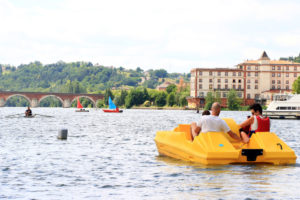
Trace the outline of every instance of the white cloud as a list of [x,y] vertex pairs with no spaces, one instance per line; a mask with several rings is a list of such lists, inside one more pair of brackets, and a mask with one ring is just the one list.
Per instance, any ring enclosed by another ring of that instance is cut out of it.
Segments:
[[29,1],[24,5],[6,0],[0,0],[0,63],[18,64],[38,60],[44,63],[51,63],[60,60],[71,61],[84,60],[102,64],[135,68],[139,66],[143,68],[165,68],[172,71],[187,72],[194,67],[224,67],[233,66],[246,59],[255,59],[259,57],[263,50],[270,51],[273,56],[281,56],[298,55],[300,40],[295,24],[300,16],[300,4],[296,1],[285,1],[233,0],[223,1],[219,0],[203,1],[189,0],[185,1],[157,0],[150,1],[132,0],[125,1],[117,0],[108,1],[98,0],[71,0],[44,2]]

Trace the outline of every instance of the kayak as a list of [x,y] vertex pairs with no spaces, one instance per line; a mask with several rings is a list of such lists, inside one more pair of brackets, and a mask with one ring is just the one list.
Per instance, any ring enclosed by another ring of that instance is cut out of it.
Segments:
[[[211,164],[225,164],[244,163],[248,164],[257,163],[267,163],[276,165],[285,164],[292,164],[296,163],[297,156],[296,156],[294,151],[273,132],[260,132],[252,134],[249,143],[246,144],[236,141],[226,133],[220,132],[215,132],[201,133],[192,141],[190,126],[189,124],[180,124],[172,131],[158,131],[156,134],[155,141],[159,154],[182,160],[210,165]],[[223,118],[233,132],[238,133],[240,128],[232,118]]]
[[114,109],[116,110],[108,109],[103,109],[102,108],[103,112],[116,113],[122,113],[123,111],[124,110]]
[[79,110],[75,110],[75,112],[89,112],[89,110],[81,109]]
[[35,115],[23,116],[26,118],[33,118],[37,115],[33,114]]

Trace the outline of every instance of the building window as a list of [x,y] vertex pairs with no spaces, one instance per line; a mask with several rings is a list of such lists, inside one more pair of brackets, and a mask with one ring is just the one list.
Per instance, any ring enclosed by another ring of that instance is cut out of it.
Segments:
[[279,80],[277,80],[277,84],[281,84],[281,81]]
[[238,71],[238,76],[242,76],[240,71],[239,73]]
[[281,74],[279,73],[277,73],[277,77],[281,77]]
[[237,80],[233,79],[233,83],[236,83],[236,81]]
[[277,89],[281,89],[281,86],[279,85],[278,84]]
[[239,78],[238,83],[241,83],[241,79],[240,80]]
[[294,73],[294,77],[297,77],[297,73]]
[[225,88],[226,89],[228,89],[228,85],[226,83]]
[[289,84],[289,80],[286,80],[286,84]]
[[233,72],[233,76],[236,76],[236,72]]
[[275,85],[272,85],[272,89],[275,89]]
[[209,82],[212,83],[212,79],[209,79]]
[[236,89],[236,85],[232,85],[232,88],[235,89]]
[[239,66],[240,69],[243,69],[243,66]]
[[281,70],[281,67],[279,66],[278,65],[277,70]]
[[221,79],[218,79],[218,83],[222,82],[221,81]]
[[239,92],[237,93],[239,98],[242,98],[242,94],[243,93]]
[[198,81],[202,83],[202,79],[198,79],[200,80]]
[[258,72],[255,72],[255,76],[257,77],[258,76]]
[[247,85],[247,89],[250,89],[250,85]]
[[200,71],[199,74],[199,76],[202,76],[202,71]]
[[247,70],[251,70],[251,66],[247,66]]
[[275,80],[272,80],[272,84],[275,84]]
[[258,70],[258,66],[255,66],[255,70]]
[[248,78],[247,83],[251,83],[251,80],[249,79]]
[[225,72],[225,76],[228,76],[228,72]]
[[223,96],[224,99],[225,97],[226,99],[227,95],[224,91]]
[[275,66],[272,66],[272,70],[275,70]]
[[255,80],[255,83],[258,83],[258,80]]
[[202,89],[202,84],[199,84],[199,89]]
[[209,87],[209,89],[212,89],[212,84],[210,84]]
[[219,83],[217,86],[218,89],[221,89],[221,85]]
[[249,94],[247,94],[247,99],[250,99],[251,97],[251,95]]
[[211,71],[209,71],[209,75],[212,76],[213,74],[213,72]]
[[225,83],[228,83],[228,79],[225,79]]
[[260,94],[259,96],[259,94],[255,94],[255,99],[259,99]]
[[255,89],[258,89],[258,85],[255,85]]
[[248,76],[251,76],[251,72],[248,72]]
[[286,65],[286,70],[289,71],[289,67],[287,66]]
[[286,73],[286,77],[289,77],[289,73]]
[[218,72],[218,76],[221,76],[221,72]]
[[238,85],[238,89],[241,89],[241,85]]
[[272,73],[272,77],[275,77],[275,73]]
[[297,71],[297,67],[295,65],[294,70],[295,71]]
[[286,85],[286,89],[289,90],[289,85]]

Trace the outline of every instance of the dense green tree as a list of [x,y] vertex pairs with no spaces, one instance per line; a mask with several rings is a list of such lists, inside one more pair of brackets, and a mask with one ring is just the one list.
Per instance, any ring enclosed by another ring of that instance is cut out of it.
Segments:
[[121,93],[118,99],[118,106],[122,106],[125,105],[125,99],[128,94],[126,90],[121,90]]
[[212,105],[215,101],[215,98],[212,92],[208,92],[205,98],[205,104],[204,109],[206,110],[210,110]]
[[294,82],[292,86],[293,93],[298,94],[300,94],[300,75]]
[[30,102],[25,98],[22,96],[14,96],[10,98],[6,101],[5,105],[9,107],[25,107],[30,106]]
[[167,77],[167,73],[168,74],[166,70],[162,69],[157,69],[159,70],[154,70],[150,72],[150,75],[153,77],[163,78]]
[[148,91],[145,87],[143,90],[143,101],[149,100],[150,98]]
[[173,92],[176,92],[177,88],[178,87],[174,84],[170,84],[166,89],[167,93],[169,94]]
[[153,89],[158,85],[158,81],[156,80],[150,79],[152,80],[146,80],[143,84],[143,86],[147,87],[145,88],[149,88]]
[[167,95],[166,92],[162,91],[160,92],[158,92],[158,93],[155,100],[155,104],[160,107],[165,106],[166,104],[166,99]]
[[237,95],[236,91],[233,89],[231,89],[228,94],[227,101],[227,106],[229,110],[238,110],[240,108],[241,100]]
[[104,101],[107,106],[108,104],[109,98],[110,96],[113,101],[114,97],[114,96],[109,88],[105,90],[104,97]]
[[167,99],[167,104],[170,106],[172,106],[176,104],[175,94],[176,93],[172,92],[168,94]]
[[181,96],[179,100],[180,100],[180,106],[182,106],[183,107],[188,105],[188,104],[187,100],[185,96]]

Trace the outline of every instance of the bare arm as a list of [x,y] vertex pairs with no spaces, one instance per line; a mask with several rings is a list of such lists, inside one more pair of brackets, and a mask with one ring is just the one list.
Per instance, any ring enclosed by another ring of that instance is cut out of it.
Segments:
[[194,122],[192,122],[191,125],[191,132],[193,139],[200,133],[201,129],[198,125],[197,127],[197,124]]
[[242,142],[241,138],[236,134],[230,130],[230,131],[227,132],[230,136],[240,142]]
[[248,126],[251,125],[254,121],[254,120],[253,116],[251,117],[240,124],[240,128],[241,127],[243,128]]

